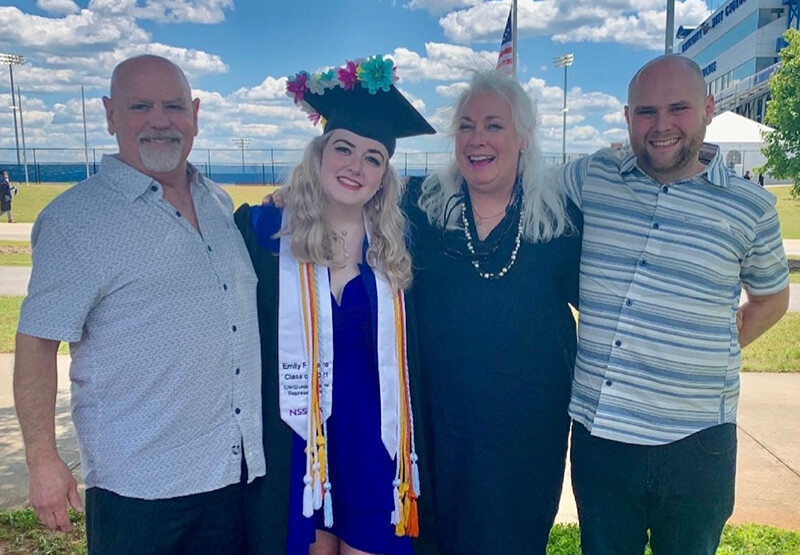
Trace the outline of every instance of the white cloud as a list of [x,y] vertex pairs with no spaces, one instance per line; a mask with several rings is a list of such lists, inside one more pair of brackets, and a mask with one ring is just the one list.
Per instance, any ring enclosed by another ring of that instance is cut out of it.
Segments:
[[469,87],[469,84],[465,82],[458,82],[447,85],[442,85],[436,86],[436,93],[440,96],[446,98],[452,99],[456,98],[465,90]]
[[252,88],[248,88],[242,87],[233,94],[237,97],[247,100],[274,100],[286,98],[286,87],[287,77],[275,78],[268,75],[260,85]]
[[[663,1],[653,0],[574,0],[567,2],[560,0],[520,0],[518,7],[518,35],[520,40],[532,36],[550,36],[555,42],[605,42],[623,44],[639,48],[658,50],[663,47],[664,38],[665,6]],[[438,21],[448,38],[459,43],[469,43],[483,41],[499,41],[507,18],[507,4],[499,2],[486,2],[462,10],[450,12]],[[708,16],[710,12],[704,0],[677,0],[675,10],[676,26],[683,24],[696,25]]]
[[427,42],[425,46],[426,53],[425,57],[415,52],[403,47],[396,48],[391,55],[399,68],[401,82],[407,80],[412,82],[426,80],[434,80],[445,81],[467,78],[472,70],[493,68],[496,64],[497,52],[476,51],[464,46],[441,43]]
[[481,3],[482,0],[411,0],[403,6],[409,9],[420,9],[425,10],[434,15],[445,13],[452,10],[476,5]]
[[150,37],[146,32],[136,26],[133,20],[116,17],[104,17],[90,10],[83,10],[78,14],[71,14],[59,19],[26,14],[15,7],[0,7],[0,44],[12,45],[17,49],[23,49],[37,53],[47,53],[66,55],[70,53],[93,52],[108,50],[123,42],[137,42],[146,43]]
[[610,142],[627,142],[629,137],[628,132],[626,128],[612,128],[603,132],[603,136]]
[[233,0],[146,0],[144,7],[137,7],[134,13],[139,18],[162,22],[194,23],[201,24],[216,24],[225,20],[225,14],[224,10],[233,8]]
[[36,4],[38,8],[48,13],[56,15],[65,15],[77,13],[81,10],[73,0],[37,0]]
[[602,117],[604,121],[610,124],[626,124],[624,116],[624,112],[621,110],[617,112],[612,112],[607,114]]

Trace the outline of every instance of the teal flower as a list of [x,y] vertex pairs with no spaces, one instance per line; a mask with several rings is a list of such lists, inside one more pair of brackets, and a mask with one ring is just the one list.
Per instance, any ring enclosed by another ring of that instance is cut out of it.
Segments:
[[381,55],[377,55],[362,62],[358,67],[357,74],[363,88],[367,88],[370,94],[376,94],[379,89],[388,92],[395,79],[394,73],[393,62],[391,59],[384,59]]

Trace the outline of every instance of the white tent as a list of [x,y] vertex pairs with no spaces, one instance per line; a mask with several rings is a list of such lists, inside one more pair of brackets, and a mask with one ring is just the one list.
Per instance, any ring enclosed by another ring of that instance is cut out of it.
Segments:
[[754,167],[763,165],[766,161],[761,151],[763,145],[762,132],[771,132],[772,128],[749,119],[733,112],[729,111],[715,116],[707,129],[705,141],[719,145],[724,159],[727,165],[735,170],[739,175],[743,175],[746,170],[750,170],[755,181],[756,173],[752,171]]

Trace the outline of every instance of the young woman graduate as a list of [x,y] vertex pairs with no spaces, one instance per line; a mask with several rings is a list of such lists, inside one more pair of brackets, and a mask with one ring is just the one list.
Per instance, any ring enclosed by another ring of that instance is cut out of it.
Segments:
[[407,335],[404,294],[411,281],[411,260],[404,241],[405,221],[398,205],[403,186],[390,161],[398,138],[435,132],[396,88],[393,61],[377,56],[315,75],[302,72],[289,79],[287,93],[311,114],[311,120],[325,119],[323,135],[312,140],[281,194],[285,208],[243,206],[235,214],[258,276],[258,305],[262,350],[263,431],[268,473],[248,488],[248,532],[251,552],[264,554],[411,553],[411,537],[418,534],[417,500],[419,485],[407,361],[414,338]]

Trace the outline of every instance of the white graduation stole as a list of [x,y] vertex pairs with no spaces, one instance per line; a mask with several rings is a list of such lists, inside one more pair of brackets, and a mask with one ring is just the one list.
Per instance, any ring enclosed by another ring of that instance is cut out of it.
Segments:
[[[278,358],[280,417],[297,434],[306,441],[306,470],[304,478],[303,513],[307,518],[324,505],[325,526],[332,527],[331,486],[328,475],[326,451],[329,447],[327,441],[326,423],[332,412],[333,370],[334,357],[330,284],[327,267],[298,262],[291,251],[291,237],[280,237],[279,279]],[[398,535],[416,535],[416,498],[420,494],[415,451],[406,354],[404,297],[401,291],[394,291],[383,276],[375,272],[378,312],[377,347],[381,416],[381,439],[391,459],[396,461],[396,474],[393,483],[395,509],[390,517]]]

